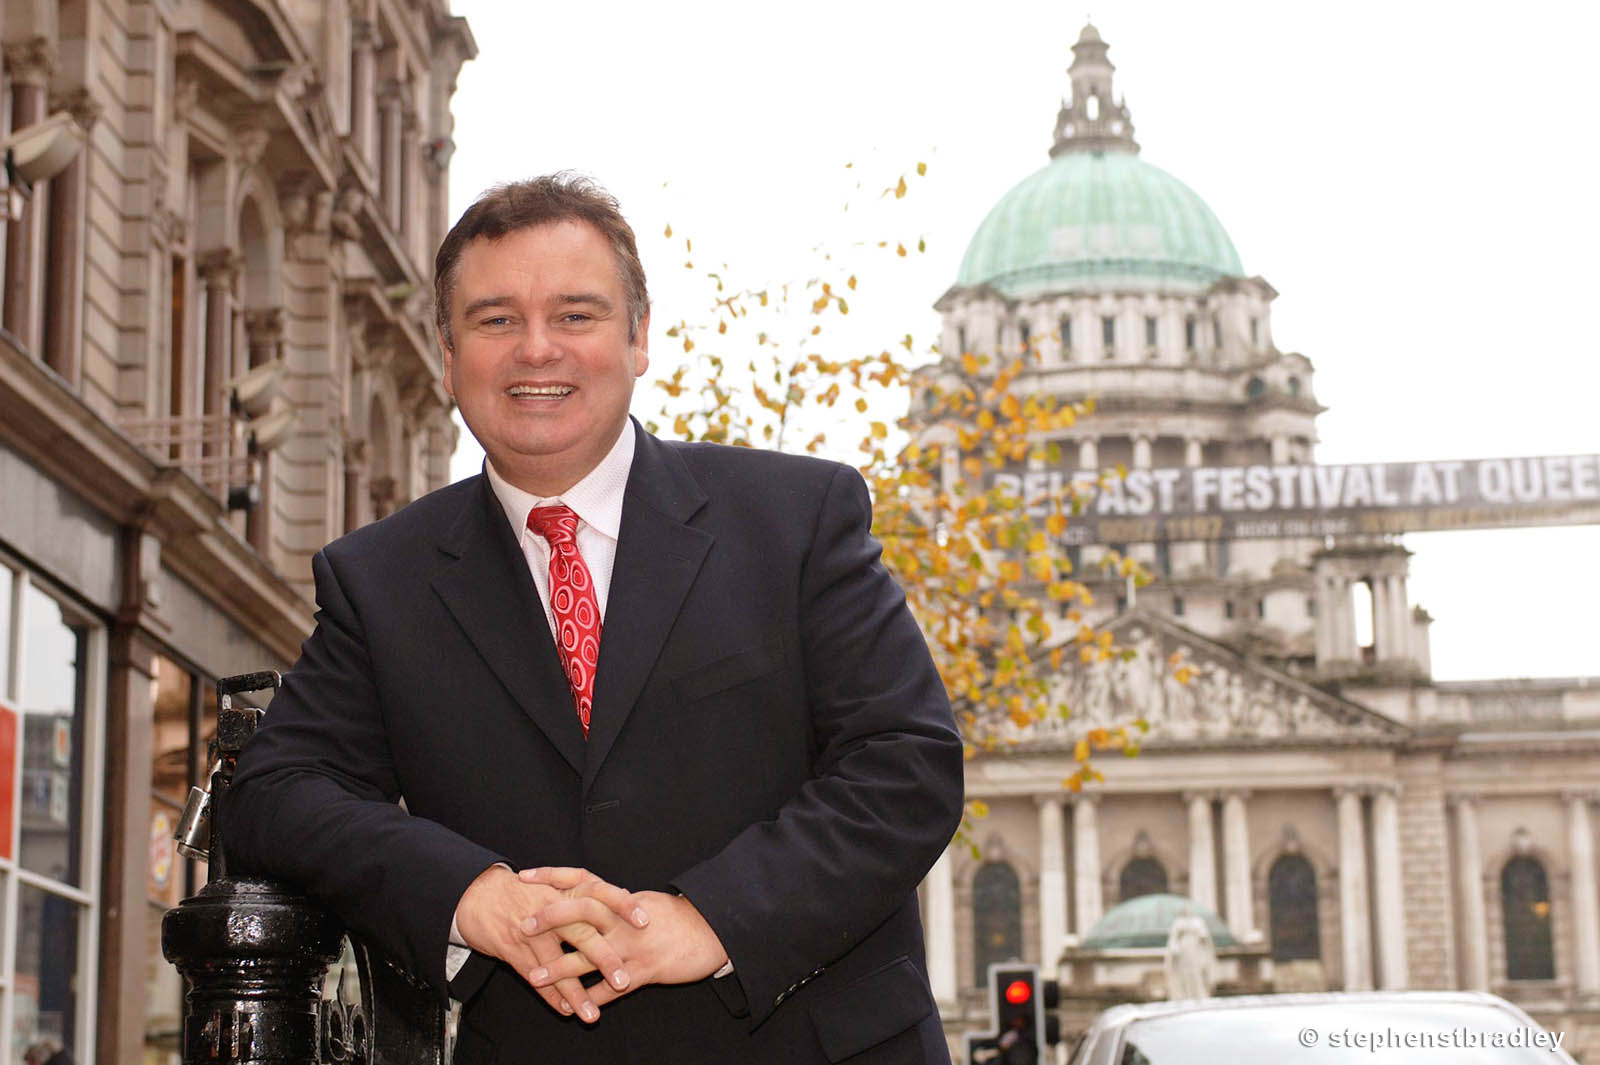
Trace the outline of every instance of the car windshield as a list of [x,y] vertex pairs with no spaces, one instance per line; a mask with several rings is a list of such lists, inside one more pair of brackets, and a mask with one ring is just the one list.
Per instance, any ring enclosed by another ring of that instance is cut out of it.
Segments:
[[1334,1003],[1293,1003],[1196,1011],[1134,1021],[1128,1025],[1118,1065],[1175,1065],[1179,1063],[1238,1065],[1330,1065],[1357,1061],[1369,1065],[1420,1065],[1432,1059],[1442,1065],[1566,1065],[1572,1060],[1557,1048],[1557,1036],[1508,1011],[1486,1004],[1428,1001],[1346,1001]]

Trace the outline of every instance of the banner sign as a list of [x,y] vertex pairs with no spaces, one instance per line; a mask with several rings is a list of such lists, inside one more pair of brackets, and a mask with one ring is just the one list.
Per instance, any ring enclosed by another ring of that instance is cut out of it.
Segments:
[[1073,484],[1079,487],[1081,507],[1060,539],[1066,544],[1320,537],[1466,529],[1600,523],[1600,454],[1565,456],[1357,464],[1154,468],[1129,469],[1125,478],[1108,477],[1102,486],[1095,471],[1062,469],[994,472],[988,484],[1024,501],[1031,514],[1042,518]]

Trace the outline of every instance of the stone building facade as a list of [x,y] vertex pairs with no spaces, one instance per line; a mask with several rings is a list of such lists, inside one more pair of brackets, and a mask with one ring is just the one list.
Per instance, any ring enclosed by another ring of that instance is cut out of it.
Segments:
[[312,623],[309,558],[325,542],[445,482],[456,435],[431,327],[431,256],[446,228],[452,96],[459,67],[477,51],[467,24],[436,0],[3,0],[0,131],[21,135],[63,110],[87,136],[68,165],[30,190],[9,189],[0,326],[0,1000],[0,1060],[14,1061],[36,1036],[65,1040],[79,1062],[175,1061],[181,985],[159,954],[160,913],[199,885],[204,872],[173,853],[170,833],[190,786],[202,779],[216,677],[289,664]]
[[[1600,800],[1600,678],[1450,684],[1431,677],[1427,613],[1407,600],[1407,548],[1387,538],[1084,545],[1075,560],[1100,605],[1088,617],[1141,655],[1073,669],[1058,679],[1073,720],[1030,727],[968,763],[967,792],[990,810],[935,868],[924,888],[931,975],[951,1039],[988,1023],[983,974],[988,963],[1021,958],[1053,970],[1118,902],[1157,890],[1186,896],[1218,914],[1238,940],[1265,953],[1262,976],[1277,989],[1481,988],[1510,997],[1567,1037],[1566,1046],[1600,1060],[1600,896],[1595,803]],[[1141,158],[1127,102],[1115,96],[1107,46],[1091,25],[1074,45],[1070,97],[1059,113],[1048,162],[995,205],[971,241],[955,285],[940,299],[943,351],[1032,358],[1030,386],[1070,401],[1097,396],[1098,411],[1059,436],[1075,470],[1314,462],[1318,406],[1311,360],[1276,347],[1271,324],[1272,285],[1246,273],[1221,223],[1192,189]],[[1138,718],[1152,725],[1139,757],[1105,764],[1106,781],[1072,795],[1061,787],[1084,729]],[[1111,965],[1064,968],[1066,998],[1094,1006],[1156,992],[1158,985],[1118,985]],[[1140,559],[1158,579],[1143,590],[1092,576],[1107,545]],[[1093,1011],[1068,1012],[1069,1028]]]

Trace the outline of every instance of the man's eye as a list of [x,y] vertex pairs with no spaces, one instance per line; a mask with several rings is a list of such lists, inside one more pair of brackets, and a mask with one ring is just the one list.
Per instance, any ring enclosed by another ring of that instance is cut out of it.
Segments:
[[483,320],[481,324],[488,326],[501,326],[509,324],[510,320],[509,316],[502,315],[498,315]]
[[583,312],[569,312],[563,316],[563,321],[570,322],[585,322],[591,320],[591,316]]

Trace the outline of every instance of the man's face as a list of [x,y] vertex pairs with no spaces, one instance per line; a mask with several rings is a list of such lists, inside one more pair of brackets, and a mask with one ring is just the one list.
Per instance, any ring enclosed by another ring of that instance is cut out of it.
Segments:
[[444,384],[499,475],[526,491],[545,496],[564,492],[598,464],[615,442],[625,422],[635,379],[646,371],[648,316],[640,324],[636,339],[630,342],[626,299],[612,251],[603,234],[585,222],[565,221],[511,232],[498,240],[477,239],[464,249],[458,264],[450,312],[454,349],[444,345]]

